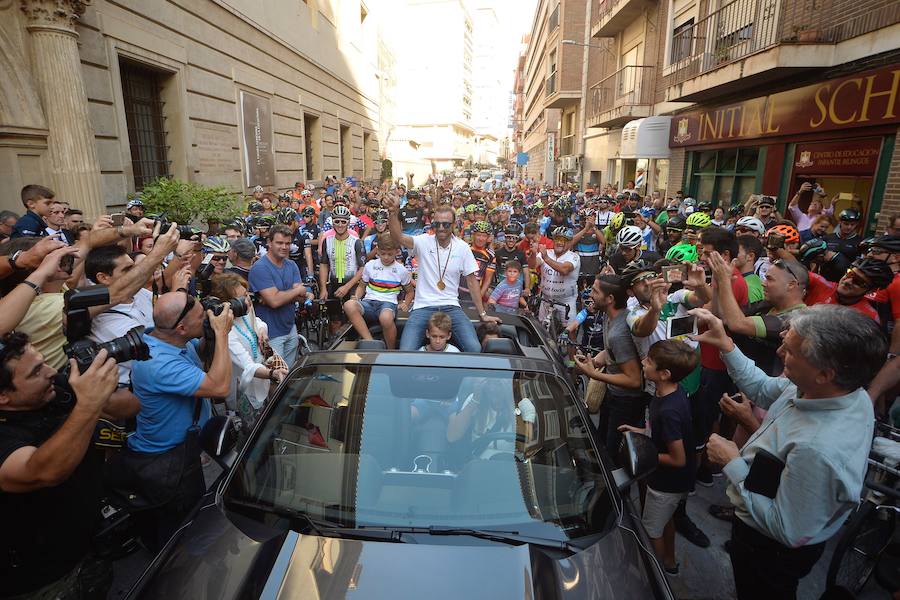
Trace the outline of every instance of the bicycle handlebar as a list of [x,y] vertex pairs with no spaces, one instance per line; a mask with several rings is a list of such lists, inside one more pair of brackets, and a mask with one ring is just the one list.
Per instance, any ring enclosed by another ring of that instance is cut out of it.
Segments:
[[559,306],[565,308],[565,318],[568,319],[570,311],[570,305],[568,304],[556,301],[541,294],[537,297],[539,301],[545,303],[549,304],[553,306]]
[[896,500],[900,500],[900,491],[894,488],[886,486],[880,483],[870,480],[865,480],[865,486],[875,491],[895,499]]

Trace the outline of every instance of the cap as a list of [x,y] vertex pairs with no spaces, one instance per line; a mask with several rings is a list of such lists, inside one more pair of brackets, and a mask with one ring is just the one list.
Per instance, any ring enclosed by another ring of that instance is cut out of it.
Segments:
[[761,205],[765,205],[774,206],[775,204],[775,200],[773,197],[769,196],[762,196],[757,204]]

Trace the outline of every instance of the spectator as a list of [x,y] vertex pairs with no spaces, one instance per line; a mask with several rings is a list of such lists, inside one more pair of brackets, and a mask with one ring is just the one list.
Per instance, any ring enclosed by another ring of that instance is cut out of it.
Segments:
[[268,253],[252,265],[249,275],[249,283],[252,291],[258,292],[261,299],[256,305],[257,314],[267,325],[272,349],[280,355],[288,365],[292,365],[296,359],[299,344],[295,321],[295,302],[301,298],[305,298],[306,291],[301,282],[299,270],[295,262],[287,259],[293,234],[285,225],[276,225],[270,229],[268,236]]
[[419,351],[434,352],[461,352],[458,348],[452,344],[448,343],[452,335],[452,322],[450,317],[446,313],[440,312],[433,312],[429,318],[426,332],[427,344],[419,348]]
[[108,401],[116,386],[115,361],[102,349],[89,368],[81,375],[73,360],[69,381],[77,401],[65,405],[56,402],[52,381],[58,372],[46,363],[24,333],[11,333],[0,338],[0,496],[3,506],[0,516],[0,573],[3,577],[3,596],[22,598],[105,598],[112,581],[111,566],[93,555],[94,536],[99,531],[102,490],[102,454],[90,446],[99,416],[111,413]]
[[132,198],[126,205],[126,214],[134,221],[138,221],[144,217],[145,212],[143,203],[140,198]]
[[832,252],[839,252],[843,254],[851,261],[855,260],[860,252],[860,245],[862,238],[858,232],[858,228],[861,220],[861,216],[858,210],[851,208],[842,211],[839,215],[839,225],[836,231],[823,237]]
[[261,347],[267,343],[268,335],[266,324],[253,313],[252,306],[247,296],[248,285],[246,280],[233,272],[212,276],[211,294],[224,302],[229,302],[235,299],[243,300],[247,306],[248,314],[235,318],[232,328],[228,335],[228,346],[232,362],[231,388],[225,403],[240,416],[242,423],[241,431],[246,437],[255,425],[267,399],[272,385],[280,382],[288,372],[283,369],[274,369],[267,366]]
[[17,214],[8,210],[0,211],[0,236],[3,239],[11,237],[15,225],[19,218]]
[[520,276],[521,270],[521,263],[515,260],[509,260],[505,265],[506,268],[504,276],[504,280],[499,283],[492,292],[488,301],[498,312],[514,314],[517,313],[519,308],[524,308],[527,306],[523,295],[523,285]]
[[[832,197],[827,207],[823,207],[823,200],[826,196],[824,191],[818,183],[814,188],[813,184],[807,181],[802,183],[799,189],[795,194],[789,204],[788,209],[801,235],[810,229],[813,222],[818,216],[830,216],[833,212],[833,206],[838,196]],[[801,194],[810,194],[812,197],[805,213],[799,206]]]
[[84,223],[83,213],[80,209],[74,208],[68,208],[65,213],[64,229],[69,232],[74,236],[75,231]]
[[[132,370],[133,389],[141,404],[135,433],[129,437],[127,449],[117,473],[118,486],[138,491],[154,508],[143,512],[139,518],[143,541],[151,551],[158,551],[201,497],[205,489],[201,467],[199,447],[189,429],[202,426],[210,416],[209,398],[219,401],[227,396],[231,385],[232,364],[227,342],[234,315],[227,305],[218,316],[204,309],[195,298],[183,292],[171,292],[158,297],[153,314],[156,327],[152,332],[144,332],[143,339],[150,349],[151,359],[134,363]],[[208,373],[202,369],[198,352],[199,338],[203,336],[203,323],[207,318],[216,337]],[[180,456],[177,473],[160,472],[161,463],[172,451]]]
[[762,280],[755,272],[757,261],[766,254],[762,244],[758,238],[752,235],[737,235],[738,250],[737,255],[732,262],[734,266],[742,275],[747,285],[748,293],[748,303],[752,304],[764,300],[764,293]]
[[[859,441],[872,439],[874,415],[865,387],[884,363],[888,345],[876,323],[843,306],[816,306],[795,313],[780,350],[786,364],[783,377],[768,377],[741,352],[726,334],[723,323],[709,312],[698,308],[696,313],[707,329],[698,339],[719,350],[740,390],[768,413],[757,434],[740,449],[732,442],[713,434],[708,443],[709,460],[722,466],[728,481],[728,495],[735,508],[730,551],[738,600],[795,597],[798,581],[809,572],[822,555],[826,541],[834,535],[859,502],[870,444]],[[773,457],[763,462],[761,458],[763,450]],[[759,480],[774,482],[774,486],[758,485]]]
[[226,271],[233,273],[245,279],[249,279],[249,274],[256,255],[256,248],[252,241],[246,238],[239,238],[231,242],[231,249],[229,255],[231,266],[226,268]]
[[74,242],[74,237],[71,232],[67,232],[65,229],[67,205],[61,202],[55,202],[51,204],[49,215],[46,218],[48,225],[45,230],[48,236],[56,236],[66,243],[70,245]]
[[[674,515],[679,503],[686,500],[693,483],[694,458],[691,407],[685,391],[678,383],[698,366],[698,358],[693,348],[680,340],[666,339],[654,342],[642,362],[644,375],[655,386],[655,394],[649,404],[650,435],[658,453],[658,467],[648,478],[642,521],[656,553],[662,561],[664,569],[670,575],[679,575],[679,565],[676,561],[674,542],[675,534]],[[621,425],[619,432],[631,431],[646,434],[647,430],[628,425]]]
[[44,220],[50,215],[51,207],[55,195],[53,191],[43,186],[31,184],[23,187],[21,191],[21,200],[26,210],[25,215],[18,219],[13,229],[11,237],[46,237],[47,222]]

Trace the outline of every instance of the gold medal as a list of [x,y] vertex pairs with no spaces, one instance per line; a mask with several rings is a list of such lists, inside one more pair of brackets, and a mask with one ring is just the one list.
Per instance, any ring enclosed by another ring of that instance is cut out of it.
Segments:
[[437,284],[437,288],[440,290],[444,290],[446,286],[443,280],[439,280]]

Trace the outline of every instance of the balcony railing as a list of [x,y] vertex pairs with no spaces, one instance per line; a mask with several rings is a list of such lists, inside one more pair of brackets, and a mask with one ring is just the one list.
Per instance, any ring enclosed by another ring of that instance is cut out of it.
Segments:
[[559,15],[560,7],[558,3],[550,15],[548,22],[548,32],[552,32],[556,30],[559,24]]
[[[730,63],[783,43],[821,43],[834,44],[900,22],[900,2],[885,0],[859,0],[853,12],[857,16],[841,18],[839,3],[828,3],[817,8],[811,3],[789,0],[734,0],[700,20],[690,28],[674,35],[671,46],[672,66],[666,85],[675,85]],[[619,0],[607,0],[608,4]]]
[[575,135],[570,135],[561,137],[559,147],[559,156],[564,156],[571,155],[575,154]]
[[[590,103],[588,113],[588,119],[592,122],[597,122],[602,116],[615,116],[608,114],[616,109],[641,105],[653,105],[654,83],[654,67],[649,65],[630,65],[622,68],[603,79],[591,88]],[[624,116],[629,116],[631,111],[622,111]]]
[[556,73],[555,71],[546,78],[545,89],[545,96],[548,97],[556,92]]

